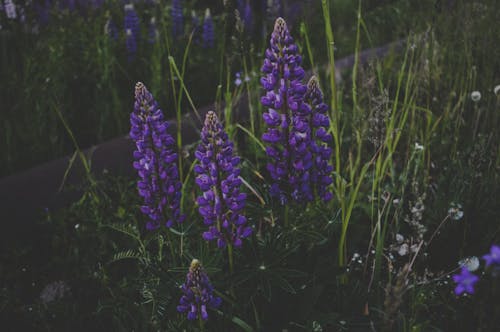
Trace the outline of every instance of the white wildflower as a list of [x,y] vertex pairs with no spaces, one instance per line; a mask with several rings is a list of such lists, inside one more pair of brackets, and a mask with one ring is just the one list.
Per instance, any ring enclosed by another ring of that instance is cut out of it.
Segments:
[[496,94],[494,95],[499,95],[500,93],[500,84],[498,85],[496,85],[493,90],[493,92]]
[[409,247],[408,244],[404,243],[405,244],[402,244],[398,250],[398,254],[401,256],[403,256],[407,255],[409,251]]
[[463,267],[467,268],[468,271],[473,272],[477,270],[479,268],[480,264],[478,257],[474,256],[473,256],[462,259],[458,263],[459,267]]
[[401,244],[404,240],[404,236],[398,233],[397,235],[396,233],[396,240],[398,244]]
[[463,217],[464,213],[463,213],[461,204],[457,203],[451,203],[451,207],[448,210],[448,214],[452,220],[459,220]]
[[424,146],[420,144],[417,142],[415,144],[415,150],[420,151],[424,150]]
[[473,91],[470,96],[471,96],[472,101],[476,102],[480,101],[481,97],[481,93],[478,91]]

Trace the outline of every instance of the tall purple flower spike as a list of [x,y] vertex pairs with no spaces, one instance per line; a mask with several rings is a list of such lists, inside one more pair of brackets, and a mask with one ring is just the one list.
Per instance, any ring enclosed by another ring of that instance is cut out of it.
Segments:
[[246,217],[241,214],[245,204],[246,194],[240,192],[241,180],[239,176],[241,170],[237,167],[240,161],[239,157],[233,156],[233,143],[229,141],[228,136],[224,130],[215,113],[211,111],[206,116],[205,122],[201,134],[201,142],[198,147],[195,155],[199,163],[194,169],[197,174],[196,183],[203,193],[197,200],[199,211],[204,220],[204,224],[209,227],[208,231],[203,233],[203,238],[208,241],[217,240],[218,248],[223,248],[228,244],[238,247],[242,246],[242,239],[251,235],[253,229],[247,225]]
[[186,282],[181,287],[183,294],[180,299],[180,303],[177,307],[178,312],[187,313],[188,320],[196,320],[199,316],[203,320],[208,320],[207,307],[214,308],[218,308],[221,304],[221,299],[213,295],[213,287],[211,284],[207,275],[203,269],[200,262],[196,259],[193,259],[190,266],[189,271],[186,278]]
[[128,60],[131,61],[135,58],[135,56],[137,49],[137,41],[139,37],[140,33],[139,18],[134,8],[134,4],[126,4],[124,7],[125,13],[124,22],[124,26],[126,38],[126,46],[128,53]]
[[333,195],[329,188],[330,185],[333,181],[331,175],[333,168],[330,161],[332,150],[328,145],[332,143],[332,138],[328,131],[330,123],[327,113],[328,107],[323,101],[323,94],[320,88],[318,79],[312,75],[307,85],[307,90],[304,98],[305,104],[310,110],[310,117],[309,122],[311,130],[311,140],[310,149],[312,153],[313,162],[310,171],[310,181],[314,196],[319,196],[323,201],[327,201],[331,199]]
[[180,213],[181,185],[177,165],[177,155],[174,151],[174,139],[167,133],[168,123],[164,119],[163,115],[152,95],[146,88],[143,83],[137,82],[135,89],[135,99],[134,110],[131,114],[131,123],[130,138],[136,142],[136,149],[134,153],[134,167],[137,171],[140,179],[137,183],[139,194],[144,200],[144,204],[140,210],[150,218],[145,227],[149,230],[157,229],[163,224],[167,227],[171,227],[174,222],[181,223],[185,217]]
[[[273,181],[270,191],[271,196],[278,198],[282,206],[288,202],[290,192],[296,200],[303,196],[307,196],[310,189],[301,187],[300,183],[307,183],[307,175],[305,171],[312,165],[311,158],[304,149],[310,139],[310,132],[307,128],[307,119],[309,109],[303,106],[303,100],[306,88],[301,82],[304,76],[304,71],[301,66],[302,59],[288,29],[284,19],[278,18],[275,23],[274,30],[271,36],[270,47],[266,50],[264,63],[262,69],[265,76],[261,78],[261,83],[267,94],[261,98],[262,105],[268,109],[262,116],[268,128],[262,137],[267,146],[266,151],[270,160],[266,166]],[[300,160],[299,156],[310,159]]]
[[183,15],[182,0],[173,0],[172,5],[171,11],[173,28],[173,33],[174,37],[178,37],[184,34],[184,20]]
[[463,293],[473,294],[475,292],[474,288],[474,284],[479,281],[479,277],[471,273],[466,267],[462,267],[461,272],[458,274],[453,275],[453,279],[456,284],[455,291],[455,295],[459,295]]
[[202,38],[203,43],[202,44],[203,48],[212,48],[214,47],[215,39],[215,32],[214,23],[210,13],[210,9],[207,8],[205,14],[203,25]]

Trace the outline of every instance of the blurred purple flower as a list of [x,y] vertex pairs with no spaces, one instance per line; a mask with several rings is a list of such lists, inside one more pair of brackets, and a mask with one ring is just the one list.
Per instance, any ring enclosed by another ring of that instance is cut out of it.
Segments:
[[494,245],[492,245],[490,251],[490,253],[483,256],[483,258],[486,262],[486,267],[487,267],[493,264],[500,266],[500,246]]
[[213,20],[210,13],[210,9],[207,8],[206,10],[204,19],[202,36],[203,44],[202,43],[203,48],[213,48],[214,46],[215,36],[214,25]]
[[140,21],[133,4],[126,4],[124,7],[125,13],[124,22],[124,26],[126,37],[126,46],[128,53],[128,60],[130,61],[134,59],[137,51],[137,43],[139,36],[140,32],[140,28],[139,23]]
[[213,295],[213,288],[208,277],[200,263],[197,259],[193,259],[190,266],[189,271],[187,274],[185,283],[181,287],[183,294],[180,299],[180,303],[177,307],[178,312],[183,313],[187,313],[188,320],[194,320],[200,317],[205,321],[208,319],[207,307],[214,308],[218,308],[222,302],[220,298]]
[[463,293],[474,294],[475,290],[474,289],[474,284],[479,281],[479,277],[471,273],[466,267],[462,267],[460,273],[453,275],[453,280],[457,285],[454,290],[456,295],[459,295]]
[[176,37],[180,36],[184,34],[184,28],[183,13],[182,0],[173,0],[172,5],[171,11],[172,21],[173,36]]
[[153,44],[157,42],[158,38],[158,33],[159,35],[158,29],[156,23],[156,19],[155,17],[151,17],[149,24],[148,33],[148,42],[151,44]]
[[223,248],[228,244],[238,247],[242,246],[242,239],[251,235],[253,229],[248,226],[246,217],[241,214],[245,206],[246,194],[240,192],[241,181],[239,177],[240,171],[238,167],[241,158],[233,156],[233,145],[214,112],[211,111],[207,113],[201,135],[201,142],[198,146],[195,156],[199,162],[194,169],[197,175],[196,183],[203,193],[197,199],[200,214],[203,218],[205,225],[209,226],[208,231],[203,233],[203,238],[208,241],[217,240],[218,247]]
[[158,229],[163,222],[166,227],[171,227],[174,222],[180,223],[184,220],[184,216],[180,214],[181,186],[177,165],[177,155],[173,149],[175,141],[167,131],[168,127],[168,122],[164,120],[163,114],[152,95],[141,82],[137,82],[135,89],[135,99],[134,110],[131,114],[131,125],[130,136],[137,146],[134,152],[134,167],[137,171],[140,178],[137,185],[139,194],[144,200],[144,204],[140,210],[150,218],[146,226],[148,230]]
[[4,5],[4,7],[7,18],[11,19],[15,19],[17,18],[16,7],[13,1],[14,0],[5,0]]

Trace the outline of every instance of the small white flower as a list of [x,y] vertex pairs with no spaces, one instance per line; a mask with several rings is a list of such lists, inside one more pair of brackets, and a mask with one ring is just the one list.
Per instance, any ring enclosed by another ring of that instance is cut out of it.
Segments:
[[470,96],[471,96],[472,101],[477,102],[481,99],[481,93],[478,91],[473,91]]
[[79,223],[78,225],[77,223],[74,227],[76,230],[80,227]]
[[498,85],[496,85],[493,90],[493,91],[495,94],[496,95],[500,94],[500,84]]
[[404,240],[404,236],[398,233],[397,235],[396,233],[396,240],[398,244],[401,244]]
[[408,244],[404,243],[405,244],[402,244],[398,250],[398,254],[401,256],[404,256],[408,254],[409,248]]
[[473,272],[477,270],[479,268],[480,264],[478,257],[474,256],[473,256],[462,259],[458,263],[459,267],[463,267],[467,268],[468,271]]
[[420,144],[417,142],[415,144],[415,150],[420,151],[424,150],[424,146]]
[[459,220],[463,217],[464,213],[463,213],[461,204],[457,203],[451,203],[451,206],[448,211],[448,215],[449,215],[451,219],[455,220]]

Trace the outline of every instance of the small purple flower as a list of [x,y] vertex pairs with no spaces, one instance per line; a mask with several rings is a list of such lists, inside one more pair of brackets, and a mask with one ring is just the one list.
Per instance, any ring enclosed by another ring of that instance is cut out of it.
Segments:
[[312,158],[307,148],[310,141],[310,130],[307,121],[311,109],[304,106],[304,95],[307,89],[301,82],[304,76],[304,71],[300,65],[302,60],[284,19],[278,18],[275,23],[269,46],[265,53],[265,58],[262,70],[265,76],[261,78],[261,84],[266,91],[266,95],[261,98],[261,103],[268,110],[262,116],[268,128],[262,137],[263,141],[268,144],[266,151],[270,160],[266,166],[273,181],[270,191],[271,196],[278,198],[282,205],[287,204],[289,197],[289,192],[296,201],[310,196],[310,190],[308,186],[307,171],[312,166]]
[[483,258],[486,262],[486,267],[487,267],[493,264],[500,266],[500,246],[494,245],[492,245],[490,251],[490,253],[483,256]]
[[223,248],[228,244],[237,247],[242,246],[242,239],[251,235],[253,229],[247,225],[247,219],[242,214],[245,204],[246,194],[240,192],[241,181],[239,177],[240,171],[238,167],[241,158],[233,156],[233,145],[214,112],[211,111],[207,113],[201,135],[201,142],[198,146],[195,156],[200,163],[193,168],[197,174],[196,183],[203,193],[198,197],[199,213],[203,217],[204,223],[209,227],[208,231],[203,233],[203,238],[208,241],[217,240],[218,248]]
[[184,31],[183,10],[182,4],[182,0],[173,0],[172,5],[171,12],[172,18],[172,22],[173,36],[176,37],[183,35]]
[[213,287],[210,282],[208,277],[200,263],[197,259],[193,259],[190,266],[189,271],[186,278],[186,282],[181,287],[183,294],[180,299],[180,303],[177,307],[178,312],[183,313],[187,313],[188,320],[194,320],[201,316],[202,320],[206,321],[208,318],[207,308],[218,308],[222,302],[220,298],[213,295]]
[[237,87],[239,87],[242,83],[243,82],[241,78],[241,72],[237,72],[235,75],[235,80],[234,82]]
[[453,280],[457,285],[454,290],[456,295],[459,295],[463,293],[474,294],[475,290],[474,289],[474,284],[479,281],[479,277],[471,273],[466,267],[462,267],[460,273],[453,275]]
[[215,38],[214,23],[210,13],[210,9],[207,8],[205,14],[203,26],[202,37],[203,42],[202,44],[203,48],[214,48]]
[[150,220],[145,227],[149,230],[158,229],[162,223],[167,227],[171,227],[174,222],[181,223],[185,216],[180,214],[181,186],[177,165],[177,155],[173,149],[175,141],[167,131],[169,123],[164,120],[162,113],[152,95],[141,82],[137,82],[135,89],[135,99],[134,110],[130,116],[131,123],[130,138],[136,142],[136,148],[134,155],[134,167],[137,171],[140,179],[137,184],[139,194],[144,200],[144,204],[140,209]]

